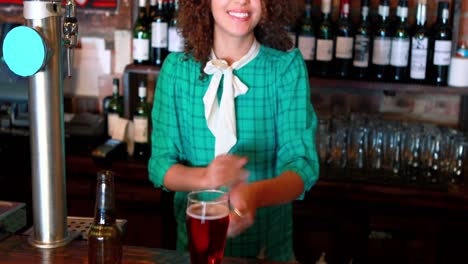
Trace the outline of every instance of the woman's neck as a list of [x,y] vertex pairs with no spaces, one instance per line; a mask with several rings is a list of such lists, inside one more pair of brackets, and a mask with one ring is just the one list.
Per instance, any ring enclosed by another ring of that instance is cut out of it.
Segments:
[[245,55],[247,54],[251,47],[256,37],[253,34],[246,38],[233,38],[225,39],[221,37],[214,36],[213,50],[215,54],[218,59],[222,59],[228,62],[229,65],[241,59]]

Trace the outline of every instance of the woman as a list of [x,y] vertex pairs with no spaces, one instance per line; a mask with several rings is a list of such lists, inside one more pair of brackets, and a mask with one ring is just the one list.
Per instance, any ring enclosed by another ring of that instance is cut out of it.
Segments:
[[304,62],[298,49],[291,50],[292,43],[284,29],[292,20],[293,12],[288,1],[276,0],[180,0],[179,24],[186,42],[185,53],[171,53],[166,59],[159,75],[153,109],[152,155],[149,164],[150,179],[155,185],[175,192],[174,210],[178,226],[177,249],[187,251],[187,237],[185,225],[186,192],[201,189],[227,187],[230,191],[230,201],[236,213],[232,213],[228,233],[229,238],[226,243],[225,255],[253,258],[258,257],[274,261],[290,261],[294,259],[292,240],[292,201],[303,197],[303,193],[311,188],[317,179],[319,168],[315,145],[316,116],[311,104],[308,78]]

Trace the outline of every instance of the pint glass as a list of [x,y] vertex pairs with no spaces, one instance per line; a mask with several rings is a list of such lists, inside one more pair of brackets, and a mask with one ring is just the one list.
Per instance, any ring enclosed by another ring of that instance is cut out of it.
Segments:
[[220,264],[223,256],[229,222],[229,213],[228,198],[222,190],[209,190],[195,191],[188,194],[187,211],[186,209],[188,239],[191,264]]

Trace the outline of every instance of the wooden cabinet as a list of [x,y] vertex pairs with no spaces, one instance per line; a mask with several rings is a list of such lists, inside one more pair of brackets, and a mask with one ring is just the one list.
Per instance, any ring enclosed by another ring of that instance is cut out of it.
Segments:
[[365,184],[332,182],[319,180],[306,197],[304,201],[295,201],[294,206],[294,238],[296,257],[303,263],[314,263],[319,257],[322,252],[326,253],[328,263],[352,263],[372,263],[465,263],[468,259],[468,254],[463,247],[468,244],[468,192],[464,188],[448,192],[443,192],[396,187],[389,187]]

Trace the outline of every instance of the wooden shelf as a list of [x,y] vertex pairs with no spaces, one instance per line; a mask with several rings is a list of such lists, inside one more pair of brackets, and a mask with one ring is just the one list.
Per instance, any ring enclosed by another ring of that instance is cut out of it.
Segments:
[[468,95],[468,87],[435,86],[431,85],[407,83],[376,82],[372,81],[349,80],[339,79],[331,79],[315,77],[309,77],[311,88],[342,90],[344,89],[349,90],[349,89],[358,91],[360,90],[383,91],[387,91],[411,93],[432,94],[440,94],[463,95]]
[[152,74],[156,75],[159,74],[160,68],[159,66],[146,65],[128,64],[125,68],[125,72],[130,72],[140,74]]
[[[351,80],[344,79],[322,78],[313,76],[309,78],[311,86],[312,88],[341,90],[343,89],[379,91],[387,91],[411,93],[432,94],[468,95],[468,87],[438,86],[422,84],[406,83],[379,82],[373,81]],[[130,64],[126,66],[125,71],[140,74],[152,74],[156,75],[159,74],[160,67],[148,65],[142,65]]]

